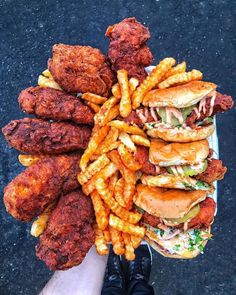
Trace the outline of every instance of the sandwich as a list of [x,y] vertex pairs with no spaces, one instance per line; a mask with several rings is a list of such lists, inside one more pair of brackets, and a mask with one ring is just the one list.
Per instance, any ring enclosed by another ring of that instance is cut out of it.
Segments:
[[137,210],[143,214],[141,222],[146,229],[145,240],[157,251],[164,256],[172,258],[182,258],[189,259],[195,257],[202,252],[207,242],[211,237],[211,225],[214,219],[216,204],[212,198],[207,197],[207,192],[202,190],[190,191],[160,188],[139,184],[137,190],[134,200]]
[[212,193],[214,190],[213,182],[222,179],[227,170],[227,168],[222,165],[222,161],[212,158],[213,151],[209,148],[209,144],[206,139],[189,143],[169,143],[159,139],[151,141],[149,152],[149,160],[151,164],[155,166],[156,175],[143,174],[141,177],[142,184],[154,187],[171,188],[186,190],[200,190]]
[[147,129],[147,134],[153,138],[160,138],[166,141],[177,142],[191,142],[204,139],[210,136],[214,131],[214,127],[213,116],[217,113],[223,112],[233,107],[234,103],[231,96],[224,95],[216,91],[217,84],[201,81],[193,81],[186,84],[168,88],[166,89],[155,89],[148,92],[144,97],[142,103],[144,107],[132,112],[131,116],[126,120],[139,126],[144,125]]

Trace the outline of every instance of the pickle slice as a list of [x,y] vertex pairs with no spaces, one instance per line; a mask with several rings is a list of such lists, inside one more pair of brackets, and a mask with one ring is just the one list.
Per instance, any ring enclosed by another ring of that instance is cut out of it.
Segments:
[[200,207],[199,204],[195,206],[187,213],[187,214],[180,218],[176,218],[166,219],[168,218],[164,219],[169,223],[172,223],[176,225],[183,223],[190,219],[192,219],[197,216],[200,211]]

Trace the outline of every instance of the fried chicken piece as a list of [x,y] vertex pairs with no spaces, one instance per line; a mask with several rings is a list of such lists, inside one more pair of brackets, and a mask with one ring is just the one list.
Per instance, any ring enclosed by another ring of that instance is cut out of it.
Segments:
[[53,45],[53,58],[48,60],[48,67],[55,81],[68,93],[90,92],[107,97],[114,81],[114,74],[110,68],[105,56],[101,52],[100,50],[89,46],[76,46],[60,44]]
[[195,228],[195,229],[199,228],[204,227],[208,228],[212,222],[214,218],[214,216],[216,205],[213,199],[211,198],[207,198],[199,204],[200,206],[200,211],[197,216],[192,219],[188,224],[188,228]]
[[140,172],[150,175],[158,175],[158,174],[166,172],[166,170],[164,167],[160,167],[153,165],[149,160],[149,148],[142,146],[137,146],[136,153],[135,151],[134,156],[136,159],[142,166],[140,170],[142,171]]
[[80,155],[62,155],[54,157],[42,159],[35,164],[29,167],[21,173],[6,186],[4,190],[4,203],[8,213],[17,219],[24,221],[29,221],[43,212],[45,208],[62,194],[78,188],[79,184],[77,180],[77,176],[80,170],[79,167]]
[[57,154],[86,148],[90,137],[91,132],[91,128],[84,126],[79,126],[72,123],[66,122],[53,122],[42,120],[43,119],[23,118],[25,119],[16,120],[12,121],[2,129],[2,131],[6,139],[11,146],[22,152],[34,154],[38,154],[42,153],[49,154]]
[[50,269],[55,270],[64,270],[80,264],[95,241],[95,233],[93,228],[94,218],[94,213],[90,198],[86,197],[81,190],[77,190],[61,197],[55,209],[50,216],[45,232],[40,237],[39,243],[36,247],[36,254],[39,259],[43,260]]
[[[224,112],[228,110],[229,109],[233,108],[234,104],[233,98],[231,96],[220,94],[222,93],[217,92],[213,107],[213,109],[212,110],[211,103],[211,97],[207,97],[206,99],[206,103],[205,108],[200,111],[200,115],[199,117],[195,110],[193,110],[186,120],[187,125],[191,127],[192,128],[196,128],[196,124],[195,123],[202,120],[206,118],[211,114],[211,116],[214,116],[215,114]],[[199,105],[198,103],[197,108]]]
[[119,23],[112,26],[109,26],[106,32],[106,36],[110,39],[110,43],[108,51],[108,56],[110,61],[112,65],[112,69],[116,71],[120,69],[124,69],[128,71],[129,77],[133,77],[137,78],[140,82],[144,80],[147,74],[144,68],[149,65],[153,62],[153,58],[152,54],[146,44],[147,41],[150,37],[150,33],[148,29],[140,23],[134,18],[127,18]]
[[82,103],[80,99],[73,96],[52,88],[46,87],[30,87],[22,91],[18,99],[19,104],[21,109],[25,112],[29,114],[34,114],[39,117],[48,119],[59,120],[71,120],[77,123],[93,125],[94,112],[87,106]]
[[214,181],[223,179],[226,172],[227,172],[227,168],[224,166],[223,165],[221,160],[215,159],[209,159],[207,169],[202,173],[196,176],[196,178],[200,180],[211,184]]
[[[188,229],[193,228],[197,229],[198,228],[205,227],[209,227],[213,220],[215,211],[216,205],[213,199],[211,198],[206,198],[205,200],[200,203],[199,202],[200,207],[200,211],[199,212],[188,224]],[[142,216],[142,222],[146,224],[148,224],[155,228],[160,224],[162,224],[160,218],[150,214],[146,212],[144,212]],[[185,224],[181,224],[177,226],[174,227],[179,228],[183,228]]]

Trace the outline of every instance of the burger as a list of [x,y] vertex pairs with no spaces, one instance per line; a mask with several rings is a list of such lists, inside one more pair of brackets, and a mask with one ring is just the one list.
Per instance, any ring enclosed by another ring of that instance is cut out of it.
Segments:
[[213,116],[218,113],[223,112],[233,107],[234,103],[231,96],[224,95],[216,91],[217,84],[201,81],[193,81],[186,84],[168,88],[166,89],[155,89],[148,92],[144,97],[142,103],[145,106],[132,112],[126,119],[129,123],[138,125],[138,126],[147,128],[147,134],[153,138],[160,138],[166,141],[175,142],[191,142],[204,139],[210,136],[214,131],[214,127]]
[[137,187],[137,192],[135,196],[134,202],[137,207],[137,210],[143,213],[141,224],[146,228],[145,239],[154,249],[164,256],[174,258],[183,258],[188,259],[196,257],[200,253],[202,253],[207,242],[211,237],[211,225],[214,219],[214,215],[216,204],[212,198],[207,197],[207,192],[202,190],[189,191],[174,189],[168,189],[148,186],[140,183]]
[[222,161],[212,158],[213,150],[209,149],[209,144],[206,139],[194,142],[186,143],[169,143],[159,139],[151,141],[149,152],[149,160],[152,165],[155,165],[155,175],[142,174],[141,179],[142,184],[155,187],[172,188],[186,190],[200,190],[212,193],[214,190],[213,182],[222,179],[227,170],[227,168],[222,165]]

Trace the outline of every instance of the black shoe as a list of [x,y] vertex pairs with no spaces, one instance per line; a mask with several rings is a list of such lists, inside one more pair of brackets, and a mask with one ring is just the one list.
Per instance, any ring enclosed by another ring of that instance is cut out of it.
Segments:
[[109,286],[117,286],[117,287],[125,289],[125,279],[122,268],[121,264],[120,257],[116,255],[113,251],[112,247],[110,247],[110,250],[107,265],[105,273],[103,288],[107,288]]
[[142,280],[148,282],[149,280],[151,270],[152,260],[152,254],[149,246],[147,245],[140,245],[135,251],[136,256],[135,260],[129,262],[128,271],[128,277],[129,281],[136,280]]

